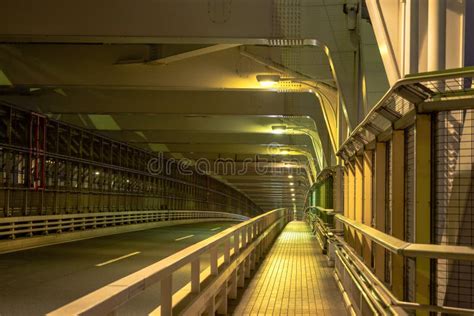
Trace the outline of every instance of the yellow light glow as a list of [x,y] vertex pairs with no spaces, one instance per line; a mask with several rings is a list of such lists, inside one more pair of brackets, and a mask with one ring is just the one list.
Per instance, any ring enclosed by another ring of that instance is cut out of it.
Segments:
[[274,86],[278,83],[274,81],[261,81],[259,82],[261,86],[265,88],[269,88]]
[[291,179],[293,178],[293,175],[288,175],[288,178]]
[[289,153],[289,151],[287,150],[280,150],[280,154],[284,155],[288,155]]
[[292,186],[295,184],[292,182],[289,183],[291,187]]
[[296,195],[293,193],[290,195],[293,197]]
[[293,198],[292,197],[292,201],[295,201],[297,199]]
[[293,192],[294,190],[294,188],[291,188],[290,191]]
[[269,88],[275,86],[280,80],[280,76],[278,75],[257,75],[256,78],[260,85],[265,88]]
[[277,126],[272,126],[272,133],[275,134],[281,134],[285,133],[286,129],[287,129],[286,125],[275,125]]

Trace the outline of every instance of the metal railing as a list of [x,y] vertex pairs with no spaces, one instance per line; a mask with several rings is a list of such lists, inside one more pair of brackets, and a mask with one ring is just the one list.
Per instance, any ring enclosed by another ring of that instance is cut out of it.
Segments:
[[248,217],[233,213],[206,211],[184,210],[161,210],[159,211],[137,211],[115,212],[88,213],[40,216],[25,216],[0,218],[0,238],[7,238],[14,239],[19,236],[23,236],[44,235],[52,233],[61,233],[101,228],[126,225],[135,224],[168,221],[186,220],[195,219],[220,219],[246,221]]
[[410,257],[422,257],[435,259],[444,258],[442,259],[465,260],[474,261],[474,248],[465,246],[442,245],[430,244],[422,244],[410,243],[396,238],[364,224],[359,223],[340,214],[336,214],[335,218],[344,225],[352,228],[374,242],[393,253],[399,255]]
[[[345,267],[345,272],[340,273],[341,275],[345,274],[350,276],[355,282],[358,290],[350,289],[352,295],[356,294],[360,295],[360,300],[365,299],[370,301],[371,309],[377,313],[374,315],[408,315],[407,310],[413,310],[460,315],[474,315],[474,310],[454,307],[432,305],[422,304],[400,300],[385,286],[362,261],[350,246],[345,243],[339,236],[335,237],[339,246],[336,251],[336,255],[340,263],[339,265]],[[365,306],[359,302],[358,306]]]
[[328,239],[331,238],[332,234],[336,231],[334,227],[334,218],[335,212],[331,209],[326,209],[318,206],[312,207],[313,206],[306,208],[307,221],[316,237],[319,243],[323,253],[326,254],[328,249]]
[[[335,248],[334,255],[336,271],[335,277],[338,283],[342,285],[342,290],[352,298],[351,303],[363,314],[371,313],[375,315],[401,315],[406,310],[418,310],[434,312],[473,315],[474,310],[454,307],[422,304],[414,302],[409,302],[397,299],[393,293],[374,275],[372,270],[368,268],[351,247],[344,241],[343,236],[319,218],[317,230],[317,234],[326,234],[325,238]],[[371,227],[355,221],[340,214],[334,214],[335,221],[343,226],[358,233],[392,253],[406,257],[440,258],[458,260],[474,260],[474,248],[462,246],[452,246],[429,244],[419,244],[406,242]]]
[[[172,315],[177,305],[184,297],[178,300],[173,297],[172,287],[173,273],[186,265],[190,265],[191,279],[188,296],[192,296],[191,302],[179,310],[180,315],[198,315],[206,311],[211,314],[218,310],[222,313],[227,313],[227,297],[235,298],[237,294],[237,287],[243,287],[245,278],[250,276],[250,272],[255,266],[291,217],[291,212],[285,209],[276,209],[229,228],[205,240],[195,244],[147,267],[101,288],[48,314],[51,315],[105,315],[114,312],[118,307],[157,283],[161,283],[160,304],[160,314],[165,315]],[[210,279],[203,279],[200,269],[201,257],[208,254],[210,258]],[[223,263],[219,266],[218,249],[223,245]]]
[[341,145],[336,154],[346,160],[353,156],[364,146],[371,142],[379,135],[388,130],[403,117],[415,111],[420,114],[445,110],[472,108],[474,101],[474,87],[472,83],[474,76],[474,67],[455,68],[441,71],[421,73],[414,75],[410,75],[397,81],[368,113],[362,122],[355,127],[349,136]]

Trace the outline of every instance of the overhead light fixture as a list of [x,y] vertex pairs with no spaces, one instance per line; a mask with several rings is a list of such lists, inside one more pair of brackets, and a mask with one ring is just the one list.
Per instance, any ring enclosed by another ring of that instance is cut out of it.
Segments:
[[293,192],[294,190],[294,188],[291,188],[290,191]]
[[295,184],[292,182],[289,183],[291,187],[292,186]]
[[99,171],[95,171],[95,175],[100,175],[100,172]]
[[295,193],[292,193],[291,196],[294,197],[295,195]]
[[288,178],[291,179],[293,178],[293,175],[288,175]]
[[272,126],[272,133],[277,134],[282,134],[287,130],[287,126],[285,125],[276,125]]
[[263,87],[267,88],[275,86],[280,80],[280,76],[278,75],[257,75],[256,78],[260,85]]
[[293,198],[292,197],[292,201],[295,201],[297,199]]

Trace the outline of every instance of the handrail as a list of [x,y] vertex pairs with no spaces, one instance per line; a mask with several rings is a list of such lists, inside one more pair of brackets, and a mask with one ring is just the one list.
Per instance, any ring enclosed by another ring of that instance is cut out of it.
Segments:
[[[187,264],[191,264],[191,274],[193,293],[199,292],[201,282],[199,278],[200,272],[199,266],[200,256],[206,253],[210,253],[211,275],[218,275],[218,264],[217,247],[223,244],[225,261],[228,265],[236,262],[240,251],[245,252],[246,246],[264,235],[268,230],[272,230],[278,222],[286,223],[289,219],[291,213],[286,209],[276,209],[229,228],[203,241],[197,243],[153,264],[101,288],[66,305],[48,314],[51,315],[84,315],[107,314],[156,283],[161,282],[161,312],[166,315],[170,315],[172,311],[172,273]],[[235,252],[231,259],[231,246]],[[232,238],[234,245],[230,246]]]
[[[440,71],[429,72],[414,74],[416,75],[409,75],[395,82],[376,104],[367,114],[363,120],[355,127],[347,138],[340,146],[336,154],[336,155],[340,156],[350,142],[357,138],[357,136],[372,119],[377,112],[383,108],[388,100],[392,97],[394,93],[398,95],[400,89],[411,84],[419,84],[420,82],[444,80],[459,78],[470,78],[474,77],[474,67],[465,67],[461,68],[451,69]],[[419,91],[410,91],[411,94],[416,95],[416,98],[419,98],[421,103],[432,97],[429,95],[420,94]],[[402,98],[403,94],[399,94]]]
[[310,206],[306,208],[306,211],[309,211],[307,210],[314,208],[312,209],[317,209],[322,212],[329,213],[333,213],[334,211],[334,209],[330,209],[324,208],[320,206]]
[[[341,214],[335,214],[335,219],[344,225],[352,228],[366,237],[373,242],[395,254],[410,257],[440,258],[458,260],[474,260],[474,248],[463,246],[452,246],[428,244],[417,244],[404,241],[366,225],[355,221],[346,217]],[[327,231],[321,230],[321,233],[326,234],[327,238],[332,240],[350,257],[351,263],[336,251],[336,255],[350,271],[351,275],[360,279],[357,275],[358,274],[351,265],[355,265],[361,272],[365,280],[369,282],[372,289],[367,288],[360,280],[357,281],[371,299],[375,294],[382,294],[377,298],[373,298],[373,302],[383,301],[389,309],[395,307],[412,310],[417,310],[446,313],[454,313],[472,315],[474,310],[462,308],[446,306],[430,305],[404,301],[397,298],[392,293],[373,273],[361,260],[350,246],[343,240],[342,236],[338,236]],[[312,207],[309,207],[305,210],[307,211]]]
[[50,232],[60,233],[64,231],[70,231],[90,229],[94,229],[98,227],[104,227],[142,223],[177,220],[196,219],[205,219],[210,218],[236,220],[243,221],[249,218],[239,214],[222,212],[191,210],[151,210],[149,211],[132,211],[70,214],[52,215],[10,217],[0,218],[0,237],[7,236],[12,239],[21,234],[24,235],[42,234]]
[[413,257],[420,257],[438,259],[446,259],[461,260],[474,261],[474,248],[465,246],[440,245],[430,244],[422,244],[412,243],[404,241],[382,232],[376,229],[348,218],[340,214],[336,214],[335,218],[344,224],[351,227],[369,239],[393,253],[404,256]]
[[[362,261],[348,244],[339,237],[335,237],[346,255],[350,258],[351,263],[342,255],[338,254],[338,256],[341,260],[346,261],[347,266],[355,277],[358,274],[353,267],[357,268],[364,277],[365,280],[369,282],[372,289],[367,292],[370,293],[383,293],[376,300],[380,299],[390,308],[393,306],[405,309],[445,313],[453,313],[467,315],[473,315],[474,310],[470,309],[446,306],[430,305],[400,300],[387,288],[383,282],[379,280],[367,266]],[[351,267],[351,265],[355,266]]]

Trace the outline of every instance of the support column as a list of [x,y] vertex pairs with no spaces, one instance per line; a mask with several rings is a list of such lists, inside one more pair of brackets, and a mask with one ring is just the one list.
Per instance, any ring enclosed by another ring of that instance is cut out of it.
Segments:
[[[354,216],[354,220],[359,223],[363,223],[363,156],[356,156],[354,166],[354,174],[355,172],[354,181],[354,203],[355,209]],[[362,236],[359,232],[355,232],[355,249],[359,255],[362,255]]]
[[[365,225],[372,226],[372,218],[373,214],[372,210],[373,206],[373,201],[372,196],[373,192],[372,188],[373,178],[372,170],[373,158],[373,151],[369,150],[365,150],[363,158],[363,211],[363,222]],[[368,267],[371,267],[372,261],[372,244],[370,240],[364,237],[363,238],[363,257],[364,261]]]
[[[342,166],[343,182],[343,214],[345,217],[349,217],[348,212],[349,207],[348,204],[348,182],[349,184],[348,177],[348,166],[346,162],[345,162],[343,168]],[[341,229],[343,229],[344,233],[344,239],[347,240],[349,239],[348,231],[345,227],[347,226],[341,224],[339,221],[336,221],[336,228]]]
[[344,189],[343,200],[343,204],[344,216],[349,217],[348,211],[349,213],[349,209],[348,200],[349,202],[348,196],[349,180],[348,165],[346,165],[343,170],[344,177],[343,181],[344,181],[343,187]]
[[[350,162],[348,165],[348,186],[347,190],[348,194],[348,215],[347,215],[350,219],[355,220],[355,202],[354,204],[355,196],[354,197],[355,189],[355,177],[354,162]],[[355,241],[354,230],[350,228],[348,228],[348,232],[349,236],[348,240],[350,245],[354,248],[355,248]]]
[[[417,115],[415,123],[415,243],[423,243],[427,244],[431,242],[431,227],[433,223],[431,219],[431,167],[432,163],[431,158],[431,115]],[[416,273],[415,278],[416,288],[415,297],[417,303],[424,304],[430,304],[430,286],[431,268],[430,259],[426,258],[416,258]],[[429,316],[429,312],[417,311],[417,315]]]
[[[405,144],[404,137],[404,130],[394,130],[392,136],[392,151],[391,149],[392,173],[391,177],[392,185],[392,197],[391,201],[392,205],[392,235],[397,238],[403,240],[405,237],[404,228],[405,224],[404,215],[405,200],[404,199],[404,160],[405,162],[404,155]],[[404,286],[404,260],[403,256],[392,254],[392,290],[398,299],[404,299]]]
[[342,168],[339,166],[337,166],[334,174],[333,191],[333,208],[336,212],[341,213],[343,212],[344,208],[344,201],[342,197],[343,195],[344,197],[343,190],[343,177],[344,173]]
[[[386,166],[386,143],[376,143],[375,154],[375,181],[374,186],[375,208],[376,215],[375,216],[375,228],[381,232],[385,232],[385,208],[386,204],[385,200],[386,184],[385,178]],[[382,281],[384,280],[385,262],[384,248],[378,245],[374,245],[375,267],[375,275]]]

